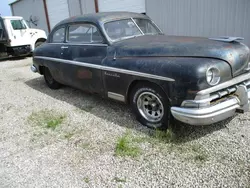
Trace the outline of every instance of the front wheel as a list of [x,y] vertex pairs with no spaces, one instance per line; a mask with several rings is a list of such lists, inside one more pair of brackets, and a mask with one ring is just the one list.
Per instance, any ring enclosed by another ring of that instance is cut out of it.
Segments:
[[130,103],[132,107],[132,109],[136,116],[139,122],[146,126],[150,128],[162,129],[166,129],[168,124],[169,104],[165,93],[157,86],[152,84],[144,83],[140,84],[137,84],[133,89],[130,96]]
[[44,70],[44,77],[45,81],[49,88],[54,89],[59,89],[61,86],[61,84],[56,81],[52,76],[48,68],[45,67]]

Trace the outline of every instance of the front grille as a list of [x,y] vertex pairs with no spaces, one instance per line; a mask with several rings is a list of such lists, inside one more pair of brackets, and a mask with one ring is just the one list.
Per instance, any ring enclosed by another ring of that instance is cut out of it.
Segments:
[[216,102],[216,101],[221,99],[230,95],[233,95],[236,91],[239,86],[242,85],[246,86],[249,91],[250,89],[250,80],[246,81],[245,81],[241,83],[239,83],[235,85],[229,87],[225,89],[212,93],[211,93],[208,101],[212,102],[210,103]]

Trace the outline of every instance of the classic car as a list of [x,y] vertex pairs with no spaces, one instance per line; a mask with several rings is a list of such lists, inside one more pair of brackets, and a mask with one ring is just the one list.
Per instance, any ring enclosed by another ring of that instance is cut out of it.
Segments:
[[108,13],[99,13],[73,17],[64,20],[57,24],[49,35],[47,42],[35,50],[33,54],[33,63],[31,70],[43,75],[48,86],[52,89],[58,89],[62,85],[67,85],[101,95],[101,96],[130,104],[134,113],[139,121],[144,125],[155,128],[163,128],[168,126],[171,120],[175,120],[194,125],[207,125],[221,121],[232,116],[237,112],[243,113],[249,110],[250,84],[249,48],[240,42],[238,37],[224,37],[212,38],[169,36],[164,34],[148,16],[142,14],[127,12],[112,12]]

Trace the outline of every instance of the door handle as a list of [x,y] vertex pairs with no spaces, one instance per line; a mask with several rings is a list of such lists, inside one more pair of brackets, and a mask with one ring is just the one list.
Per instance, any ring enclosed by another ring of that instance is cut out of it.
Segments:
[[62,46],[61,49],[68,49],[68,46]]

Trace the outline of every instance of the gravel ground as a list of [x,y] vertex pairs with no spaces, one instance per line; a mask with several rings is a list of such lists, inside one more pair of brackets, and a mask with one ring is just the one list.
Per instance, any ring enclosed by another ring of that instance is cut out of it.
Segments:
[[[29,67],[32,62],[31,57],[26,59],[5,61],[0,63],[0,187],[125,187],[234,187],[250,188],[250,144],[249,113],[237,115],[230,120],[215,125],[200,127],[181,125],[173,129],[172,134],[163,136],[140,125],[134,118],[127,106],[107,100],[67,87],[54,91],[47,88],[43,79],[40,75],[32,73]],[[120,137],[125,137],[131,140],[131,144],[139,150],[136,157],[116,155],[116,146]],[[43,122],[53,119],[46,127]]]

